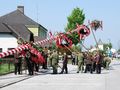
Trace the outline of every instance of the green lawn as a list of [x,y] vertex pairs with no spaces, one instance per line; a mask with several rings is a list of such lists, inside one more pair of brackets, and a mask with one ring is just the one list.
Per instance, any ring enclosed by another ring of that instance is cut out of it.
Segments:
[[0,75],[8,73],[12,71],[14,71],[14,65],[12,64],[0,64]]

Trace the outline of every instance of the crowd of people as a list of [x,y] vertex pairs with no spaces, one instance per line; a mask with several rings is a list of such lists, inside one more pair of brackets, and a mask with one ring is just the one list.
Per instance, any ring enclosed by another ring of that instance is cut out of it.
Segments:
[[[77,65],[77,68],[76,73],[80,73],[78,72],[85,73],[90,72],[91,74],[95,72],[98,74],[102,73],[101,72],[101,67],[106,67],[104,68],[109,69],[109,65],[111,62],[111,58],[110,58],[106,56],[102,53],[98,51],[94,52],[96,53],[86,52],[82,52],[76,51],[78,52],[73,52],[71,55],[71,59],[67,57],[69,56],[67,54],[65,51],[61,56],[63,57],[60,59],[59,56],[59,52],[58,54],[57,50],[48,50],[46,46],[43,51],[42,50],[41,54],[43,57],[44,58],[44,62],[38,62],[34,60],[34,58],[41,59],[36,57],[39,57],[33,53],[31,53],[31,50],[24,50],[24,56],[23,53],[17,53],[14,55],[15,61],[15,73],[16,75],[18,71],[18,74],[21,74],[21,68],[24,61],[24,65],[28,71],[29,76],[30,75],[34,75],[34,72],[39,72],[40,67],[41,65],[42,69],[48,69],[48,67],[52,67],[53,72],[51,73],[56,74],[58,74],[58,69],[59,67],[61,68],[61,72],[59,72],[59,74],[61,74],[66,73],[66,75],[69,71],[68,72],[68,68],[67,66],[68,62],[72,62],[69,64],[76,65]],[[62,66],[59,65],[59,60],[61,60],[62,60]]]
[[109,69],[109,66],[111,62],[111,58],[106,55],[103,54],[105,53],[98,51],[93,52],[95,53],[91,52],[77,52],[76,57],[77,55],[77,61],[78,69],[77,73],[81,72],[80,71],[85,73],[90,72],[91,74],[96,71],[97,74],[100,74],[101,73],[101,69],[102,67],[108,69]]
[[61,72],[59,72],[59,74],[68,73],[68,68],[67,66],[68,62],[71,62],[72,65],[77,65],[77,68],[76,73],[80,73],[78,72],[85,73],[90,72],[91,74],[95,72],[98,74],[102,73],[101,72],[101,67],[108,69],[112,59],[107,56],[102,52],[98,50],[97,50],[94,52],[85,51],[85,52],[78,51],[74,52],[71,52],[71,58],[72,59],[68,58],[68,53],[66,52],[64,52],[61,54],[62,58],[61,57],[62,63],[62,67],[59,64],[59,60],[60,60],[59,56],[60,56],[57,50],[55,49],[51,49],[47,47],[42,48],[42,50],[40,51],[36,50],[34,46],[33,41],[29,43],[25,42],[20,38],[19,40],[18,38],[18,44],[20,45],[25,44],[29,44],[29,49],[26,49],[20,52],[18,52],[15,54],[14,55],[15,74],[22,74],[23,65],[25,67],[24,70],[28,70],[28,74],[30,75],[34,75],[34,72],[39,72],[40,67],[42,67],[42,69],[48,69],[48,67],[52,67],[53,72],[51,73],[56,74],[58,74],[58,67],[60,67],[61,68]]
[[[58,66],[59,67],[61,68],[61,72],[59,74],[67,73],[69,72],[68,69],[67,65],[70,60],[72,65],[77,65],[77,68],[76,73],[79,73],[80,71],[85,73],[90,72],[92,74],[93,72],[97,72],[95,73],[100,74],[101,72],[101,67],[103,67],[107,69],[109,69],[109,66],[111,62],[111,58],[110,58],[107,56],[102,52],[98,50],[94,52],[84,51],[86,52],[75,51],[77,52],[71,52],[71,59],[68,58],[68,54],[65,52],[64,52],[61,54],[62,58],[61,57],[62,63],[62,67],[59,64],[59,60],[60,60],[58,51],[56,49],[50,50],[46,47],[42,48],[42,50],[40,53],[36,48],[35,50],[33,42],[29,42],[30,46],[29,49],[26,49],[20,52],[17,52],[14,56],[15,73],[16,74],[22,74],[22,66],[24,65],[25,69],[24,67],[25,71],[27,68],[29,76],[30,75],[34,75],[34,72],[39,72],[40,67],[41,65],[42,69],[48,69],[48,67],[52,67],[53,72],[51,73],[56,74],[58,74]],[[21,46],[20,40],[19,43]],[[24,44],[23,42],[22,44]]]

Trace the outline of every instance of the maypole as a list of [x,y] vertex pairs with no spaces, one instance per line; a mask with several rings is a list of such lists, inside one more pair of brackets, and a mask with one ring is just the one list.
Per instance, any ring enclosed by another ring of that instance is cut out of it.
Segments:
[[[96,38],[95,33],[93,32],[100,28],[102,29],[102,21],[99,21],[99,20],[94,20],[92,22],[88,21],[89,25],[90,25],[90,30],[91,30],[93,36],[96,43],[96,46],[98,48],[98,43]],[[93,30],[94,30],[94,31]]]
[[[38,45],[42,45],[43,43],[43,45],[47,43],[52,41],[56,41],[56,45],[59,47],[66,48],[67,47],[71,47],[72,45],[72,41],[65,35],[66,34],[70,34],[74,32],[78,32],[77,33],[81,39],[87,37],[90,33],[90,32],[89,28],[85,25],[78,25],[80,26],[70,32],[66,32],[65,34],[64,33],[56,36],[53,36],[48,39],[44,39],[44,40],[33,43],[35,45],[40,44]],[[32,46],[28,43],[26,44],[24,44],[14,49],[10,50],[9,50],[5,52],[0,53],[0,58],[6,57],[7,56],[12,55],[18,52],[21,52],[26,49],[30,49],[31,47]],[[62,43],[63,38],[66,42],[67,44],[67,46],[66,46],[63,44]]]
[[[65,33],[60,33],[56,39],[56,45],[60,48],[66,48],[66,46],[69,51],[71,51],[69,49],[72,45],[73,44],[71,38],[67,36],[70,36],[68,35],[72,36],[71,34],[75,32],[76,32],[77,35],[78,33],[79,38],[75,39],[79,42],[81,40],[86,38],[90,33],[90,32],[89,28],[85,25],[78,25],[77,23],[77,29],[69,31]],[[86,50],[88,50],[83,44],[82,45]],[[75,37],[73,37],[73,38],[74,38]],[[64,41],[64,42],[63,43],[63,41]]]
[[98,47],[98,43],[95,35],[93,29],[91,29],[92,34],[96,43],[96,47]]

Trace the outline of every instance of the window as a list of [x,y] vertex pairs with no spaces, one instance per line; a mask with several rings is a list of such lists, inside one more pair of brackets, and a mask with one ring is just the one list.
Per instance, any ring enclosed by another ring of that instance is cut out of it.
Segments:
[[2,48],[0,48],[0,52],[2,52]]
[[15,48],[13,48],[8,48],[8,50],[11,50]]

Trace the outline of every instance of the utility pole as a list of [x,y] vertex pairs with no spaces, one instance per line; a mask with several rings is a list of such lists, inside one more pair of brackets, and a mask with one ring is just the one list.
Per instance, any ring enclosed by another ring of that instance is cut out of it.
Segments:
[[118,40],[118,49],[120,49],[120,40]]
[[37,16],[37,24],[38,22],[38,14],[39,16],[38,10],[39,6],[38,8],[38,2],[36,5],[37,14],[36,12]]

